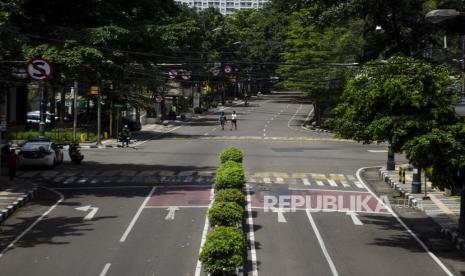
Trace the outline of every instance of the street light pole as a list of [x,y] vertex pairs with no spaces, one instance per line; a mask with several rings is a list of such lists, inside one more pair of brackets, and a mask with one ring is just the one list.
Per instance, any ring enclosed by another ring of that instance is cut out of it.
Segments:
[[41,139],[45,138],[45,123],[46,119],[45,112],[45,100],[44,85],[43,81],[39,81],[39,86],[40,104],[40,108],[39,106],[40,112],[39,135],[39,139]]
[[76,133],[77,127],[77,102],[78,86],[78,82],[76,81],[74,81],[73,94],[73,142],[76,143],[77,141]]

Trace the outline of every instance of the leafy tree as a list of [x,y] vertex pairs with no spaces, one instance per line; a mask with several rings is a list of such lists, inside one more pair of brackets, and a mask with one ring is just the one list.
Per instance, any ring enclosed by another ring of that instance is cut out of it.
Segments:
[[412,58],[398,57],[392,57],[385,63],[371,62],[360,68],[350,72],[346,86],[340,102],[334,110],[334,118],[331,122],[339,136],[367,143],[387,141],[391,145],[394,152],[399,152],[407,142],[416,137],[424,134],[436,127],[453,123],[456,119],[453,106],[454,101],[458,96],[458,90],[453,88],[449,70],[444,66],[435,66]]
[[318,124],[320,124],[322,116],[325,110],[334,106],[340,95],[344,84],[344,67],[338,64],[355,62],[361,41],[360,24],[352,21],[350,27],[332,26],[321,28],[313,22],[318,6],[313,7],[302,9],[294,13],[291,22],[288,35],[286,40],[287,50],[281,54],[284,60],[284,64],[278,67],[278,72],[286,78],[282,84],[286,88],[304,91],[312,102],[315,110],[315,117]]
[[429,167],[433,167],[432,180],[434,185],[443,188],[448,188],[454,190],[459,190],[461,193],[461,206],[459,224],[459,231],[465,234],[465,143],[465,124],[463,121],[452,125],[435,128],[423,135],[414,138],[406,143],[403,148],[405,151],[409,160],[414,160],[418,162],[420,166],[424,168]]

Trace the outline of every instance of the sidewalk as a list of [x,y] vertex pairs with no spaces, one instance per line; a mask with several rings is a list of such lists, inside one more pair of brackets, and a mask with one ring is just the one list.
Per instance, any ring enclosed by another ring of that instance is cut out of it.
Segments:
[[[411,193],[411,185],[413,172],[409,170],[406,171],[405,178],[405,184],[399,181],[399,167],[397,166],[395,171],[387,171],[385,167],[380,169],[380,174],[384,180],[386,182],[394,189],[399,191],[404,198],[404,205],[423,211],[437,223],[442,227],[441,232],[457,243],[457,247],[465,248],[465,241],[461,239],[456,231],[458,227],[458,221],[460,214],[460,201],[459,197],[453,196],[445,196],[443,192],[433,187],[429,181],[427,183],[427,198],[424,198],[424,182],[422,182],[422,194],[415,194]],[[422,181],[424,181],[424,177],[422,177]]]
[[[206,112],[201,114],[185,113],[186,119],[182,120],[177,118],[176,120],[166,120],[159,124],[148,124],[142,125],[140,132],[153,132],[161,134],[169,131],[175,127],[180,126],[184,123],[191,121],[191,120],[202,119],[204,115],[213,114],[211,113],[219,112],[231,108],[235,106],[244,104],[244,100],[236,100],[232,103],[224,106],[220,106],[213,108]],[[102,148],[116,148],[121,147],[121,143],[116,139],[107,139],[102,141]],[[83,142],[79,144],[81,148],[98,148],[95,142],[89,143]],[[142,139],[137,139],[137,132],[135,132],[135,136],[131,141],[132,146],[137,146],[137,142]]]
[[0,223],[13,214],[15,210],[22,206],[27,202],[35,197],[37,193],[37,186],[27,181],[16,178],[13,182],[9,181],[8,177],[4,176],[0,176]]

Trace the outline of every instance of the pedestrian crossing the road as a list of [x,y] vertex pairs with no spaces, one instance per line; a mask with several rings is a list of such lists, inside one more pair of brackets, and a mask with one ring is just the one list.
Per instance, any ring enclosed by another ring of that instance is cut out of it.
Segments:
[[[134,170],[109,170],[100,172],[92,171],[76,171],[72,172],[46,171],[30,171],[20,172],[19,176],[26,178],[33,178],[39,181],[52,184],[76,185],[97,184],[137,184],[144,185],[167,184],[212,184],[215,179],[215,171],[209,170],[201,170],[197,171],[191,170],[180,171],[170,170],[144,170],[140,171]],[[329,188],[364,189],[364,186],[352,175],[348,175],[331,173],[327,174],[317,173],[294,173],[272,172],[255,172],[247,174],[246,181],[250,184],[254,184],[271,185],[275,184],[282,185],[292,185],[303,186],[309,188]]]

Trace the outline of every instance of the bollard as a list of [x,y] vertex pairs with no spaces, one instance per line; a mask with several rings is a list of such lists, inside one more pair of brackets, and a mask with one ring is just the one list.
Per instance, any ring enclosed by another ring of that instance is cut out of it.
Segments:
[[402,174],[403,168],[401,167],[399,167],[399,182],[402,182]]
[[104,139],[107,140],[108,138],[108,132],[105,131],[103,137],[104,135]]
[[85,133],[81,133],[80,136],[80,142],[85,142],[86,140],[86,134]]

